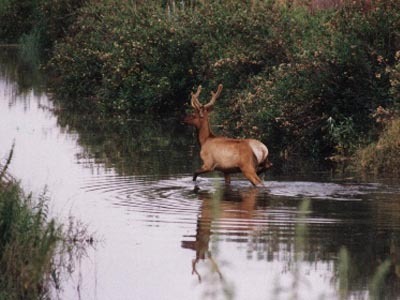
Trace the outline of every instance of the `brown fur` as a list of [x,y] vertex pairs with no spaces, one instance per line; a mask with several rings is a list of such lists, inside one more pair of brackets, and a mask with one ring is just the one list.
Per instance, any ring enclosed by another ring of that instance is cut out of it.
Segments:
[[234,139],[220,136],[218,137],[213,134],[210,128],[209,119],[209,114],[212,110],[213,105],[222,88],[220,84],[217,94],[212,93],[213,98],[208,105],[201,105],[197,98],[201,90],[200,86],[196,94],[192,94],[192,105],[195,110],[194,114],[185,117],[184,122],[195,127],[198,132],[198,139],[201,147],[200,156],[203,162],[202,167],[194,172],[193,181],[195,181],[198,175],[216,170],[224,173],[226,183],[230,183],[230,174],[240,172],[254,185],[260,185],[263,181],[257,176],[271,166],[267,158],[268,152],[267,147],[258,140],[250,139]]

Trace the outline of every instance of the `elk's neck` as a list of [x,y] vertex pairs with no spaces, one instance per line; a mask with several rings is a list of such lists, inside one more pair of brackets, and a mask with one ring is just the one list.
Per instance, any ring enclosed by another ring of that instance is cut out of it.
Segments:
[[209,122],[204,122],[204,124],[198,128],[198,138],[200,146],[204,145],[205,142],[210,138],[214,137],[215,135],[212,133]]

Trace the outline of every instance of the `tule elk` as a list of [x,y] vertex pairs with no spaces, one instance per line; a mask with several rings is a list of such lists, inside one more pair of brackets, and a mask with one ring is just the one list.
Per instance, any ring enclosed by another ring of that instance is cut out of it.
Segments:
[[195,181],[198,175],[216,170],[221,171],[224,175],[226,184],[230,184],[230,174],[240,172],[255,186],[262,185],[262,181],[258,176],[272,165],[268,159],[268,149],[264,144],[255,139],[236,139],[220,136],[215,136],[211,130],[209,120],[209,114],[212,110],[214,105],[222,90],[222,85],[220,84],[216,92],[211,92],[211,101],[203,106],[198,100],[201,90],[201,86],[198,87],[196,93],[191,92],[191,105],[194,109],[194,113],[185,117],[183,123],[194,126],[197,130],[199,143],[201,148],[200,154],[203,164],[200,169],[196,170],[193,176],[193,181]]

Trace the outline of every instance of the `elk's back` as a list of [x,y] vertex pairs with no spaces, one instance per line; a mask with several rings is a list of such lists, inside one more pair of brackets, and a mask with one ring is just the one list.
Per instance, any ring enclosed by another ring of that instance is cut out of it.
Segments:
[[215,137],[209,139],[202,147],[200,155],[204,163],[209,167],[222,170],[233,170],[245,164],[252,162],[255,156],[258,165],[265,161],[269,151],[265,145],[257,140],[251,139],[232,139],[221,137]]

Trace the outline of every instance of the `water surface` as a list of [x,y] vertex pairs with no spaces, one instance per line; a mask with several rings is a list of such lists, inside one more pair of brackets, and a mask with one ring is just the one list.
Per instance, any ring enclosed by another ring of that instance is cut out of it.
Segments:
[[[230,186],[225,186],[219,174],[200,177],[196,185],[191,180],[192,171],[199,166],[198,149],[192,130],[181,126],[177,120],[161,118],[149,119],[138,118],[122,125],[118,121],[106,122],[62,110],[50,100],[40,76],[17,58],[13,49],[0,49],[0,158],[4,159],[15,141],[15,152],[10,171],[21,183],[26,190],[40,194],[46,187],[52,200],[50,204],[53,215],[65,221],[71,214],[88,225],[99,241],[76,264],[74,274],[64,284],[61,299],[306,299],[369,299],[369,285],[379,265],[388,258],[393,262],[384,289],[388,299],[400,298],[399,277],[400,188],[398,179],[366,179],[333,177],[324,173],[294,174],[283,176],[268,175],[265,179],[266,188],[254,188],[240,176],[234,179]],[[344,246],[350,255],[349,272],[344,281],[338,270],[339,263],[338,253]],[[305,198],[310,199],[310,206],[302,211],[298,209]]]

